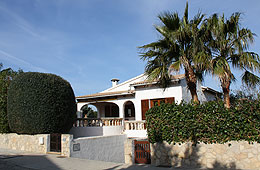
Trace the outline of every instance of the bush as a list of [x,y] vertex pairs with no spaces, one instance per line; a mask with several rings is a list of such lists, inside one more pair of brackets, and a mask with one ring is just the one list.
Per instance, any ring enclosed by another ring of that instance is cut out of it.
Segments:
[[178,105],[174,104],[166,104],[149,109],[146,114],[148,136],[151,143],[166,141],[169,143],[181,143],[191,141],[195,144],[199,142],[208,143],[224,143],[233,140],[237,141],[244,140],[251,142],[256,142],[260,143],[260,102],[258,101],[240,100],[232,108],[226,109],[222,101],[212,101],[199,105],[195,105],[182,103]]
[[28,72],[17,75],[11,83],[9,87],[8,96],[8,109],[7,107],[9,124],[12,131],[17,133],[24,134],[31,134],[54,133],[67,133],[70,129],[75,121],[76,115],[76,106],[74,93],[69,83],[60,77],[52,74],[39,73],[35,72]]

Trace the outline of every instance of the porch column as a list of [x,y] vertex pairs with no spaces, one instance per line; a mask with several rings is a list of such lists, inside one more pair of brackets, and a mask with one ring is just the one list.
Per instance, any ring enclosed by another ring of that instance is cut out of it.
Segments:
[[137,121],[141,121],[142,119],[142,113],[141,100],[137,100],[133,102],[135,107],[135,120]]
[[97,118],[101,118],[101,113],[100,115],[101,111],[99,107],[95,107],[97,108]]
[[124,108],[123,103],[121,104],[122,103],[118,104],[119,110],[119,118],[124,118]]
[[81,111],[81,108],[88,103],[77,103],[77,111]]

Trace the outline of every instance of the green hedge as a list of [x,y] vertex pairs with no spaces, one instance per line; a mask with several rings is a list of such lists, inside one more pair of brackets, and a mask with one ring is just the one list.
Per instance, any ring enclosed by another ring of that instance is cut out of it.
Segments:
[[234,106],[229,110],[225,108],[223,102],[219,101],[218,102],[214,101],[205,103],[200,105],[195,105],[182,103],[178,105],[174,104],[167,104],[149,109],[146,114],[148,136],[151,143],[166,141],[169,143],[181,143],[191,141],[195,144],[199,142],[208,143],[224,143],[233,140],[237,141],[244,140],[251,142],[256,142],[260,143],[260,102],[258,101],[240,100],[234,104]]
[[1,80],[0,81],[0,133],[6,133],[10,132],[9,125],[8,126],[7,111],[7,94],[8,82],[6,82],[6,81],[2,75],[0,75]]
[[60,77],[52,74],[39,73],[33,72],[28,72],[20,74],[13,79],[9,87],[8,96],[8,109],[7,107],[9,124],[12,131],[17,133],[28,134],[53,133],[67,133],[71,128],[76,117],[76,105],[74,93],[69,83]]
[[[16,71],[15,71],[10,68],[6,68],[8,69],[1,70],[1,67],[0,68],[0,104],[0,133],[8,133],[10,132],[9,123],[8,125],[7,110],[7,97],[8,87],[13,78],[18,74],[22,72],[22,70]],[[1,66],[1,62],[0,65]]]

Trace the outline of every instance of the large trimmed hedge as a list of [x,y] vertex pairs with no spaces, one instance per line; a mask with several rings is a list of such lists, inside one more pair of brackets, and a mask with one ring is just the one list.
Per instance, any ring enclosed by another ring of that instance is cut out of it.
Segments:
[[233,140],[237,141],[244,140],[251,142],[256,142],[260,143],[260,101],[239,100],[241,101],[236,102],[232,108],[228,109],[225,108],[223,102],[219,101],[218,102],[214,101],[205,103],[200,105],[195,105],[182,103],[178,105],[174,104],[165,104],[149,109],[146,114],[148,136],[151,143],[166,141],[169,143],[181,143],[191,141],[195,144],[199,142],[210,143],[224,143]]
[[76,106],[74,93],[70,85],[67,81],[56,75],[52,74],[41,73],[33,72],[26,72],[18,75],[11,83],[9,87],[8,96],[8,119],[11,131],[22,134],[30,134],[53,133],[67,133],[71,128],[76,117]]
[[15,71],[10,68],[9,68],[2,70],[1,69],[1,62],[0,65],[0,133],[6,133],[10,132],[9,123],[8,125],[7,110],[7,97],[8,87],[13,78],[18,74],[22,72],[22,70]]

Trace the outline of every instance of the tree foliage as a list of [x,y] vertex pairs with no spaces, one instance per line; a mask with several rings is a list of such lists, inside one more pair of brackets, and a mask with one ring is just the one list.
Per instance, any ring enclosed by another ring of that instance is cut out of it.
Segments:
[[8,124],[7,111],[7,94],[9,85],[13,78],[18,74],[22,72],[22,70],[16,71],[15,71],[10,68],[4,69],[2,70],[3,65],[4,64],[0,63],[0,133],[6,133],[10,132],[10,129]]
[[10,127],[13,132],[27,134],[54,133],[67,133],[70,129],[75,121],[76,115],[76,106],[74,93],[69,83],[65,80],[58,76],[51,74],[30,72],[20,74],[13,79],[9,87],[8,96],[8,118]]
[[148,76],[148,79],[153,80],[158,80],[159,84],[165,88],[170,85],[171,80],[171,76],[172,72],[178,72],[182,67],[185,72],[185,76],[189,90],[190,90],[193,102],[199,102],[196,88],[197,80],[202,80],[203,70],[204,69],[200,63],[201,61],[205,62],[205,59],[209,56],[210,52],[207,46],[208,39],[207,36],[207,31],[205,27],[201,26],[204,19],[204,14],[197,13],[192,20],[189,20],[188,11],[188,4],[187,2],[183,18],[179,17],[178,13],[165,12],[158,16],[161,24],[154,27],[160,35],[160,39],[158,41],[139,47],[144,51],[141,54],[142,59],[147,60],[145,71]]
[[232,72],[231,67],[245,71],[242,77],[242,81],[249,87],[254,87],[260,84],[260,79],[255,73],[259,73],[260,65],[260,59],[257,53],[252,52],[248,52],[249,46],[252,42],[253,44],[255,34],[251,30],[247,28],[242,28],[240,23],[241,21],[241,13],[235,13],[230,16],[232,17],[226,19],[224,15],[220,16],[215,14],[208,18],[206,24],[211,34],[211,40],[209,44],[212,52],[211,68],[210,69],[213,75],[216,75],[220,80],[224,95],[224,99],[225,105],[228,109],[230,106],[230,85],[233,80],[235,80],[235,77]]
[[97,118],[97,111],[95,111],[90,107],[88,105],[84,105],[86,106],[83,106],[81,110],[83,111],[83,117],[92,118]]
[[182,18],[179,17],[178,13],[164,12],[158,16],[161,25],[156,25],[155,28],[160,36],[159,40],[140,47],[141,51],[141,58],[146,61],[145,73],[148,75],[148,79],[152,81],[156,80],[164,88],[168,87],[171,81],[171,74],[174,72],[178,72],[182,67],[185,72],[186,81],[192,97],[193,102],[198,102],[198,96],[196,91],[197,85],[196,87],[197,80],[203,80],[204,73],[211,73],[219,78],[223,92],[225,107],[230,108],[230,83],[236,79],[232,71],[232,67],[243,71],[242,80],[243,83],[251,88],[260,85],[260,79],[257,75],[260,69],[260,59],[258,54],[249,51],[249,45],[253,43],[255,34],[250,29],[241,27],[241,13],[234,13],[229,18],[225,18],[224,14],[221,16],[214,14],[208,18],[199,12],[192,20],[188,20],[188,2],[187,4]]

